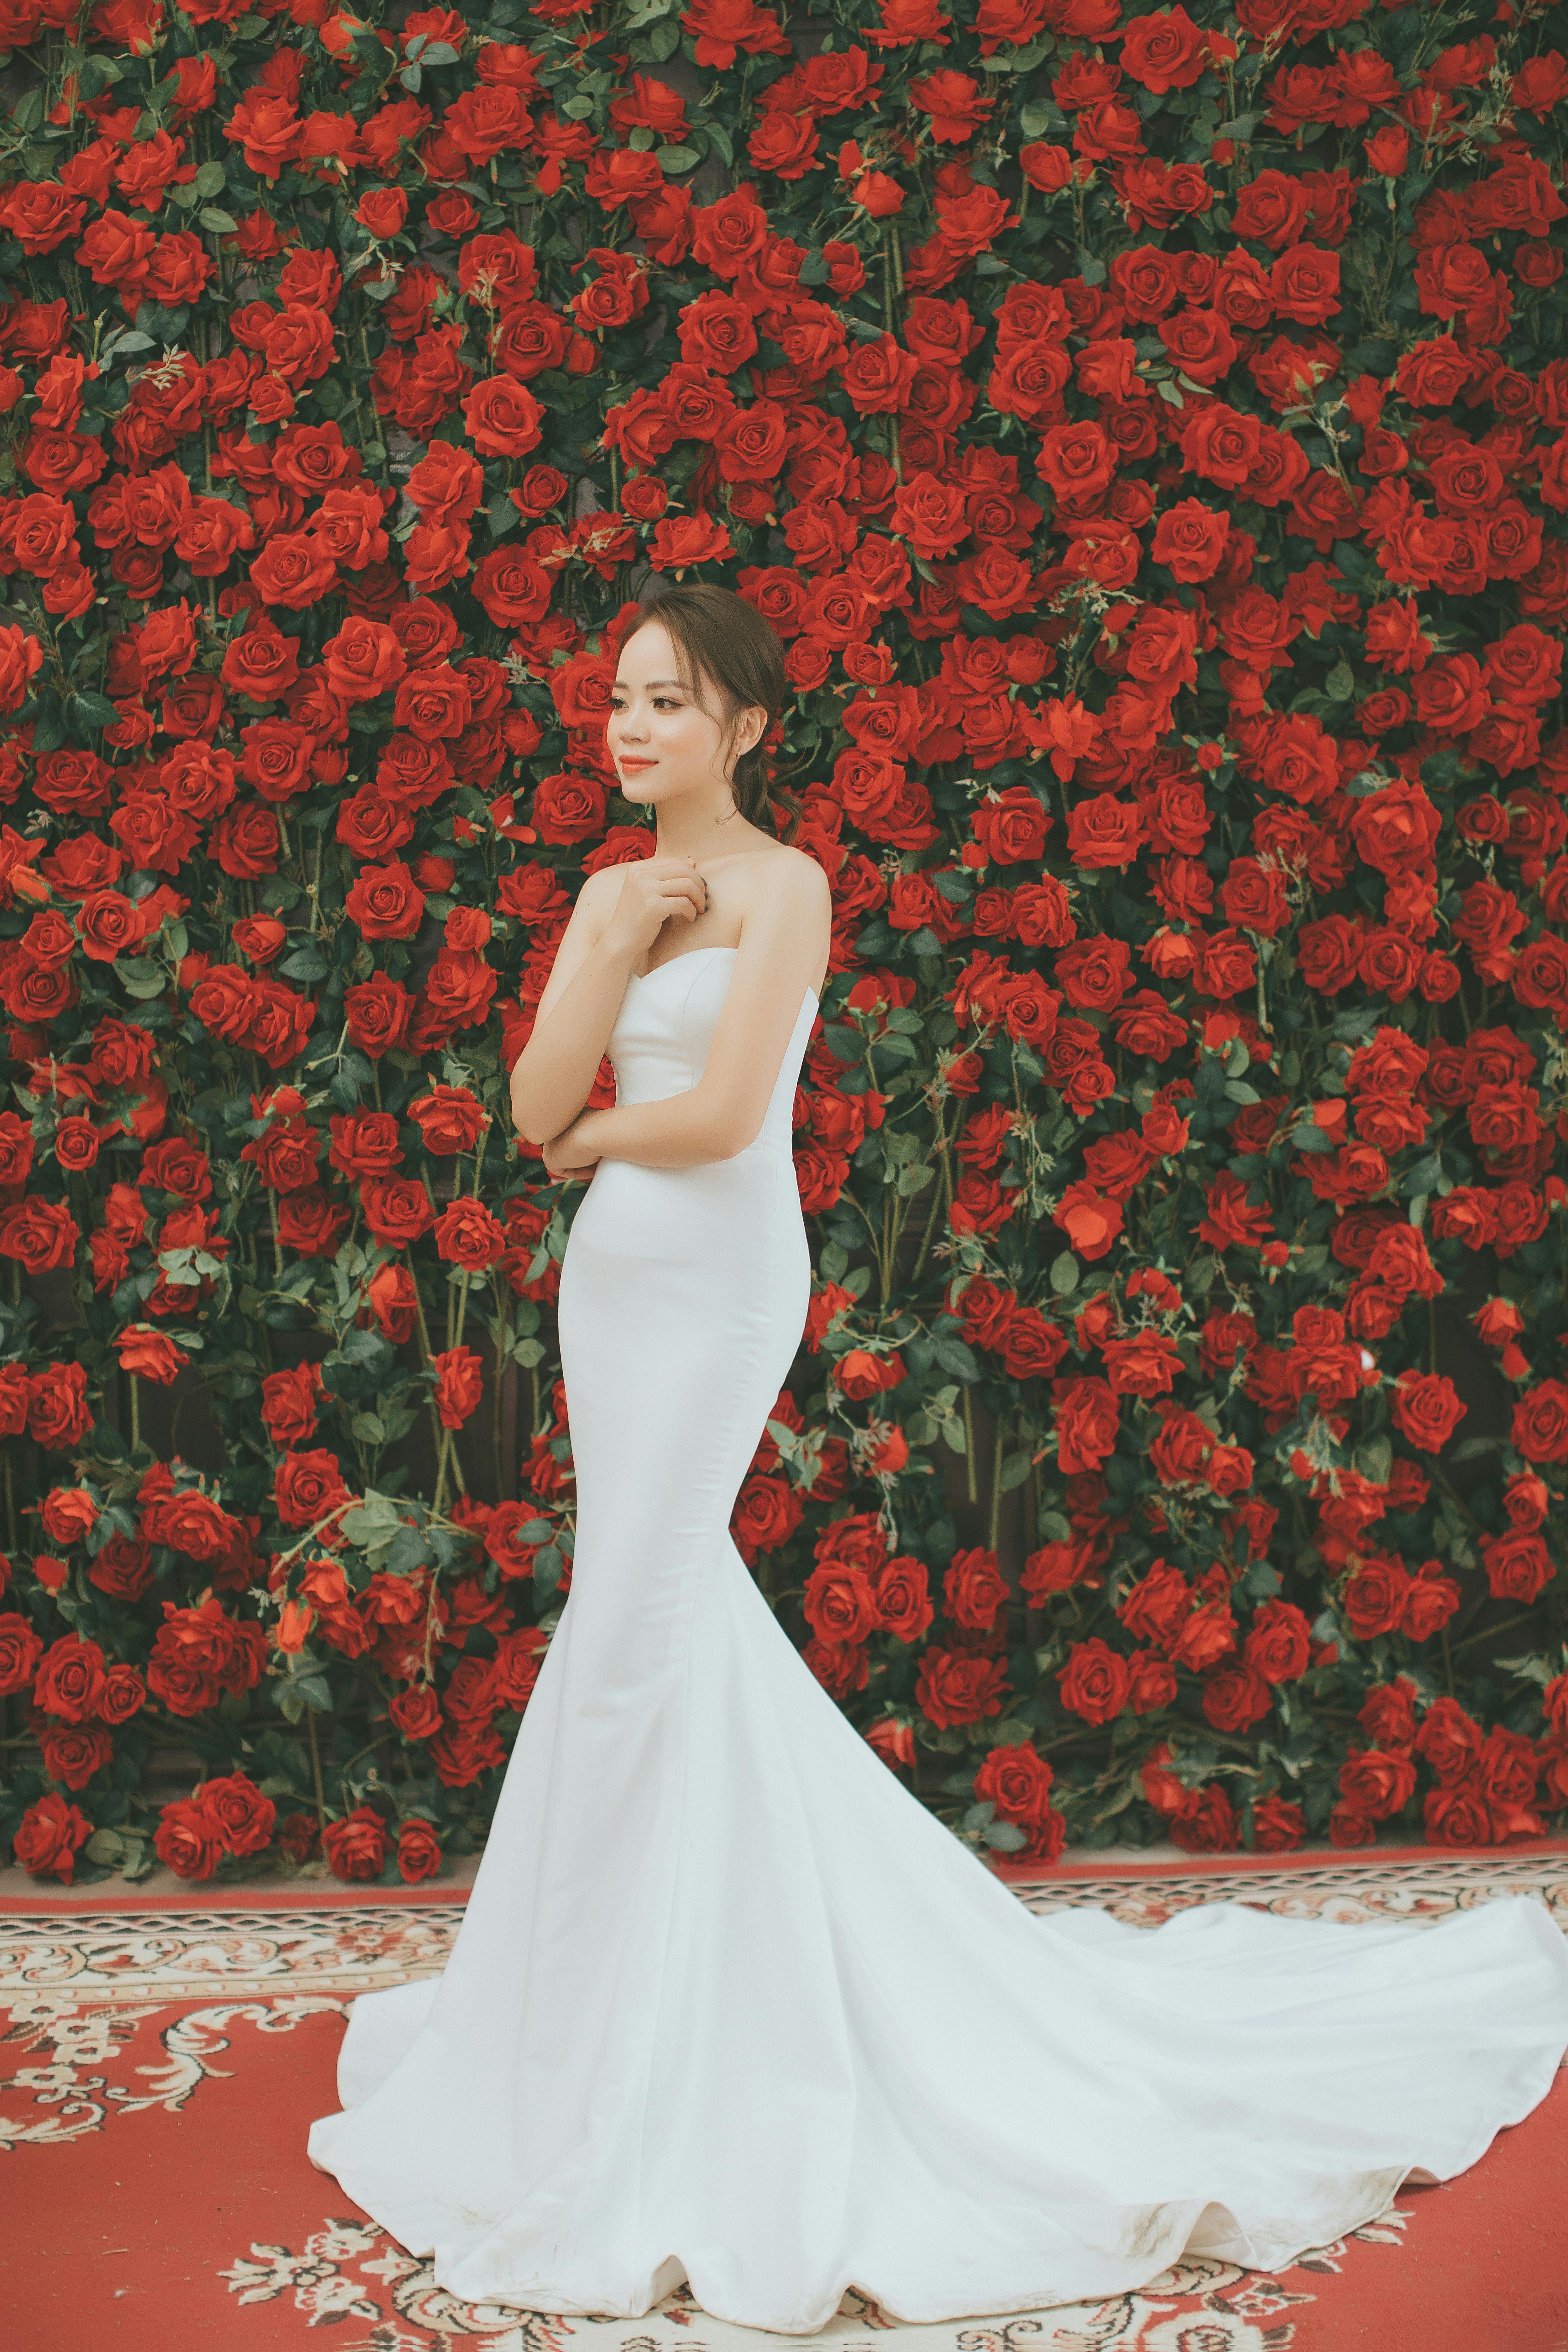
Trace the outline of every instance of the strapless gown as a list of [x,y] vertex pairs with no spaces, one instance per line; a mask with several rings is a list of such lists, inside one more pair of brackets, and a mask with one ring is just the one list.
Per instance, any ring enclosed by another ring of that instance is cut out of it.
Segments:
[[[790,1148],[794,1088],[817,1007],[807,991],[757,1139],[731,1160],[674,1170],[602,1160],[577,1208],[559,1282],[559,1331],[580,1511],[572,1587],[520,1728],[461,1927],[444,1974],[353,2000],[337,2067],[342,2110],[310,2125],[309,2157],[458,2297],[542,2311],[638,2317],[682,2283],[715,2318],[798,2335],[821,2328],[851,2284],[908,2322],[1023,2310],[1136,2289],[1188,2250],[1270,2270],[1380,2214],[1404,2181],[1450,2178],[1543,2099],[1568,2040],[1568,1945],[1534,1898],[1503,1896],[1423,1928],[1298,1921],[1221,1901],[1143,1931],[1094,1908],[1036,1916],[904,1787],[816,1682],[728,1535],[732,1503],[803,1334],[810,1260]],[[702,1074],[736,951],[689,950],[629,983],[608,1044],[621,1100],[684,1091]]]

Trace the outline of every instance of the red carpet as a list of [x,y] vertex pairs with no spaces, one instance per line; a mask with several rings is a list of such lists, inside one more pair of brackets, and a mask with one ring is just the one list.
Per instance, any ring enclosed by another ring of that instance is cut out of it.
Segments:
[[[462,2344],[492,2352],[641,2352],[678,2342],[721,2352],[764,2339],[714,2323],[679,2295],[641,2321],[593,2322],[471,2308],[447,2296],[305,2159],[306,2125],[336,2105],[334,2066],[344,2004],[354,1990],[440,1967],[461,1913],[454,1905],[339,1902],[332,1906],[37,1912],[0,1918],[0,2004],[5,2010],[0,2139],[6,2155],[0,2338],[7,2352],[268,2352],[317,2343],[327,2327],[336,2352],[416,2352]],[[1189,2264],[1136,2295],[1049,2313],[1005,2336],[1004,2321],[894,2330],[872,2306],[841,2313],[824,2340],[859,2352],[882,2332],[909,2337],[913,2352],[1568,2352],[1568,2068],[1543,2104],[1454,2182],[1403,2189],[1388,2217],[1274,2279],[1213,2262]],[[1430,1855],[1400,1872],[1351,1864],[1302,1873],[1122,1877],[1116,1906],[1137,1917],[1218,1894],[1346,1916],[1420,1916],[1485,1896],[1485,1881],[1533,1890],[1568,1916],[1568,1863],[1548,1854],[1445,1864]],[[1032,1903],[1107,1897],[1106,1881],[1030,1889]]]

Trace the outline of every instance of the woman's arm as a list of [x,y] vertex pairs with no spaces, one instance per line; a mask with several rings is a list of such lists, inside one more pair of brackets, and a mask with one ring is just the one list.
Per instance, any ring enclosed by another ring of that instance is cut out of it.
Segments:
[[817,861],[800,851],[759,889],[761,903],[747,911],[731,978],[701,1078],[695,1087],[660,1100],[588,1110],[574,1121],[558,1165],[582,1167],[600,1159],[619,1159],[651,1167],[680,1167],[731,1158],[756,1139],[813,972],[820,967],[831,928],[831,889]]
[[682,1168],[731,1157],[735,1149],[713,1122],[711,1105],[702,1100],[700,1087],[670,1097],[639,1104],[617,1105],[584,1112],[563,1136],[545,1149],[546,1166],[562,1171],[584,1172],[600,1159],[626,1160],[647,1167]]
[[667,923],[694,922],[706,904],[706,886],[689,857],[666,855],[600,870],[586,877],[557,949],[530,1038],[510,1073],[512,1122],[524,1140],[540,1145],[563,1134],[582,1109],[598,1075],[632,970]]
[[581,1109],[596,1078],[637,951],[629,943],[602,936],[604,913],[599,905],[604,881],[615,869],[602,869],[585,879],[561,940],[530,1038],[510,1071],[510,1105],[514,1128],[525,1141],[539,1145],[568,1127]]

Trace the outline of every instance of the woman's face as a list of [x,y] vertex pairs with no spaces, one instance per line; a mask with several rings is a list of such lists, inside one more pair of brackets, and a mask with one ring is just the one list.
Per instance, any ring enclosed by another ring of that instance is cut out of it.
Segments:
[[[658,804],[687,792],[726,789],[731,763],[760,739],[766,715],[759,709],[742,712],[731,740],[726,729],[697,702],[688,664],[661,624],[650,621],[636,631],[620,656],[605,739],[624,795]],[[721,698],[704,682],[703,700],[716,707]]]

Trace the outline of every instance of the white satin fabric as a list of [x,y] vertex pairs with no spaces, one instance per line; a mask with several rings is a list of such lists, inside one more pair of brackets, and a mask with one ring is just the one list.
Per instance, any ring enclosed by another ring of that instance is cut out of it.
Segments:
[[[444,1974],[355,1999],[337,2067],[342,2111],[311,2124],[309,2157],[458,2297],[544,2311],[639,2317],[683,2281],[715,2318],[798,2335],[822,2327],[850,2284],[908,2322],[1020,2311],[1139,2288],[1187,2250],[1273,2270],[1379,2214],[1405,2180],[1451,2178],[1543,2098],[1568,2041],[1568,1946],[1539,1902],[1504,1896],[1423,1929],[1291,1920],[1227,1901],[1185,1911],[1149,1932],[1092,1909],[1037,1917],[898,1781],[804,1665],[728,1537],[731,1507],[803,1331],[810,1260],[791,1156],[791,1105],[816,1004],[807,992],[757,1141],[731,1160],[673,1171],[601,1161],[577,1213],[560,1280],[560,1336],[580,1507],[573,1585],[518,1736],[461,1928]],[[729,983],[734,950],[690,950],[629,985],[609,1044],[622,1101],[678,1093],[700,1077]]]

